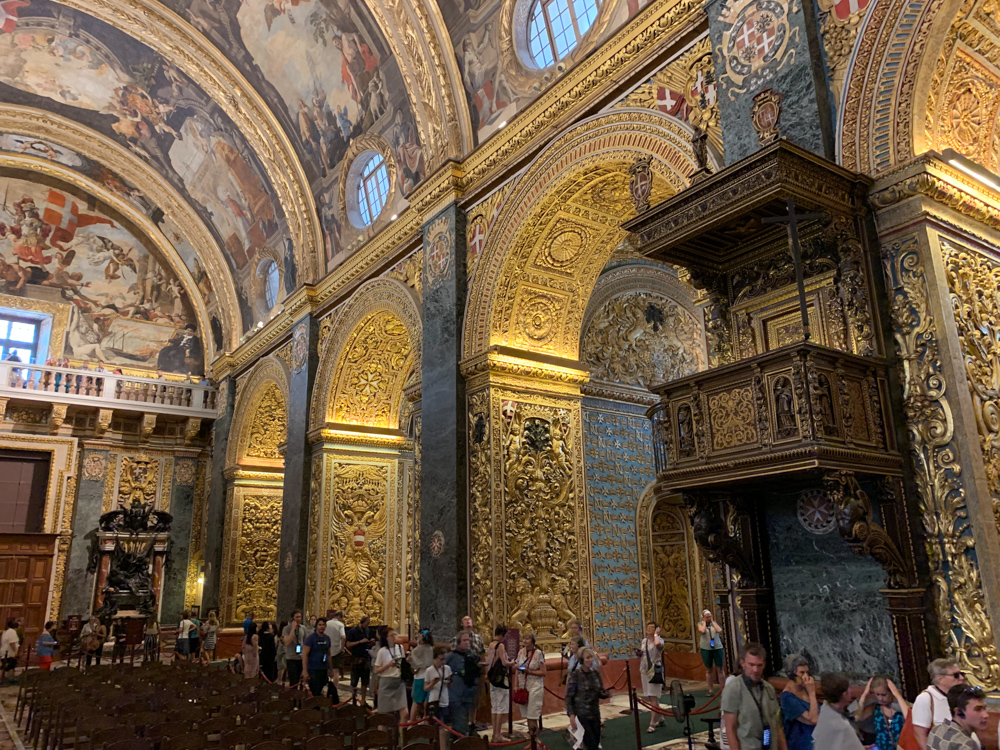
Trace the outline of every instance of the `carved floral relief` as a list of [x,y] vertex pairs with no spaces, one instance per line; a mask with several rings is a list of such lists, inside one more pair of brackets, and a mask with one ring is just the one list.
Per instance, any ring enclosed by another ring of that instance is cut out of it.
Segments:
[[674,302],[660,295],[643,291],[633,291],[619,295],[606,302],[592,319],[583,337],[582,358],[589,366],[593,378],[646,388],[693,373],[706,367],[701,328],[693,316]]

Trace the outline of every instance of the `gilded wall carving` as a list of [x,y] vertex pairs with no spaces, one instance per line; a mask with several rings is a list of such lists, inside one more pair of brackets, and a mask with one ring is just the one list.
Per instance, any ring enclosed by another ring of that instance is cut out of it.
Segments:
[[928,94],[924,126],[927,147],[940,151],[950,147],[992,171],[997,171],[1000,160],[1000,130],[997,125],[1000,114],[1000,22],[996,17],[996,7],[992,0],[966,0],[957,18],[948,31],[935,66]]
[[409,374],[412,350],[409,333],[403,323],[389,311],[375,312],[363,321],[347,344],[340,367],[337,382],[337,396],[333,405],[333,421],[345,424],[357,424],[382,427],[399,427],[390,423],[394,411],[398,413],[400,395],[406,378]]
[[420,333],[422,329],[420,311],[414,291],[399,280],[381,277],[365,283],[335,317],[335,321],[320,355],[320,364],[316,376],[309,426],[316,429],[335,422],[386,428],[399,429],[404,387],[411,373],[420,371]]
[[185,587],[184,606],[188,608],[197,604],[199,600],[199,580],[204,562],[204,551],[207,522],[205,511],[208,500],[209,489],[205,479],[211,475],[211,459],[194,462],[190,462],[196,469],[196,476],[194,483],[190,546],[187,577]]
[[[650,203],[655,203],[686,187],[686,176],[695,170],[688,129],[656,113],[624,109],[581,124],[550,145],[511,188],[486,239],[471,284],[463,350],[468,357],[486,350],[490,344],[510,345],[571,358],[578,356],[583,318],[590,293],[602,269],[625,234],[620,229],[621,220],[636,214],[628,189],[628,170],[638,154],[652,154],[653,188]],[[562,234],[566,241],[554,242]],[[572,172],[564,167],[573,162]]]
[[235,488],[230,504],[226,527],[227,531],[223,552],[222,621],[227,624],[242,621],[251,609],[259,619],[275,620],[277,613],[277,588],[279,567],[282,502],[281,489],[273,490]]
[[480,630],[487,632],[494,621],[495,602],[493,582],[494,569],[493,522],[494,516],[492,504],[491,445],[493,433],[489,394],[485,391],[480,391],[469,396],[468,430],[469,442],[470,528],[470,561],[473,597],[472,606],[472,615]]
[[974,251],[958,247],[942,239],[941,244],[950,293],[950,297],[959,334],[966,375],[972,399],[988,483],[992,493],[994,514],[1000,529],[1000,301],[1000,264]]
[[653,543],[653,563],[652,574],[656,607],[656,620],[661,628],[661,634],[665,640],[691,640],[694,620],[692,615],[690,583],[694,571],[689,565],[690,552],[687,543],[687,521],[677,509],[659,505],[654,512],[651,526]]
[[250,428],[246,451],[247,457],[280,460],[284,457],[279,448],[285,442],[287,433],[287,417],[285,403],[280,387],[275,383],[269,383],[258,402]]
[[583,337],[581,359],[590,366],[592,378],[647,388],[703,369],[705,364],[702,327],[694,316],[675,302],[661,295],[644,291],[632,291],[620,295],[606,302],[591,319]]
[[926,544],[939,633],[947,637],[946,650],[959,659],[969,681],[993,690],[1000,687],[1000,665],[982,587],[973,529],[968,520],[959,454],[954,442],[954,422],[936,338],[936,324],[929,306],[926,274],[917,239],[911,237],[882,248],[883,258],[891,295],[891,308],[896,344],[903,367],[904,405],[914,465],[919,504],[927,534]]

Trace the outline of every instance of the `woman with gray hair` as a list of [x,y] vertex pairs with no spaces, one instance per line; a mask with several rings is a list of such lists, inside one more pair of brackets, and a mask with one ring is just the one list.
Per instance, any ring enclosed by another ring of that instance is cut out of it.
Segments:
[[813,731],[818,721],[819,713],[815,683],[810,674],[810,669],[807,661],[802,655],[792,654],[785,658],[785,672],[789,680],[780,696],[780,704],[788,750],[813,750]]
[[939,725],[952,718],[946,694],[953,686],[965,683],[965,676],[956,659],[950,658],[942,658],[932,661],[927,667],[932,684],[917,696],[912,707],[912,720],[915,738],[921,750],[926,750],[928,734],[932,728]]

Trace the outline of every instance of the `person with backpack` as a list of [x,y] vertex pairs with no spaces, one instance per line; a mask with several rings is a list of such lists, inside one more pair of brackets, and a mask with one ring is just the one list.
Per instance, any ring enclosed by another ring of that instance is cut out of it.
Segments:
[[470,725],[474,718],[474,713],[481,670],[479,659],[470,649],[471,638],[467,632],[460,632],[456,638],[456,647],[446,656],[445,665],[451,670],[451,680],[448,693],[451,712],[451,728],[464,735],[472,734]]
[[[646,636],[641,643],[638,653],[640,660],[640,672],[643,696],[646,701],[658,705],[664,684],[664,675],[662,663],[662,658],[665,646],[664,642],[660,636],[660,627],[654,622],[648,622],[646,628]],[[651,719],[647,732],[654,733],[657,727],[662,726],[664,721],[663,716],[651,712]]]
[[514,665],[514,661],[508,657],[504,644],[507,628],[503,625],[497,625],[494,632],[494,639],[487,650],[486,661],[488,665],[487,678],[490,684],[491,713],[492,721],[492,735],[491,742],[503,742],[502,729],[505,719],[509,712],[509,692],[510,688],[509,671],[510,667]]

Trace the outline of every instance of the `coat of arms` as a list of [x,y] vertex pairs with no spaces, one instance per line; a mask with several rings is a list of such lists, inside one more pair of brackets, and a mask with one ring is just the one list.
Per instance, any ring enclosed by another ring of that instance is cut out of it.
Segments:
[[726,25],[718,52],[724,58],[726,71],[720,78],[720,85],[733,102],[736,95],[760,86],[772,79],[775,72],[794,61],[795,53],[792,43],[798,39],[798,28],[790,25],[789,13],[798,10],[797,0],[738,0],[725,4],[720,19]]
[[446,276],[450,269],[454,252],[454,230],[450,216],[446,215],[438,218],[430,225],[425,236],[425,257],[429,280],[431,283]]

